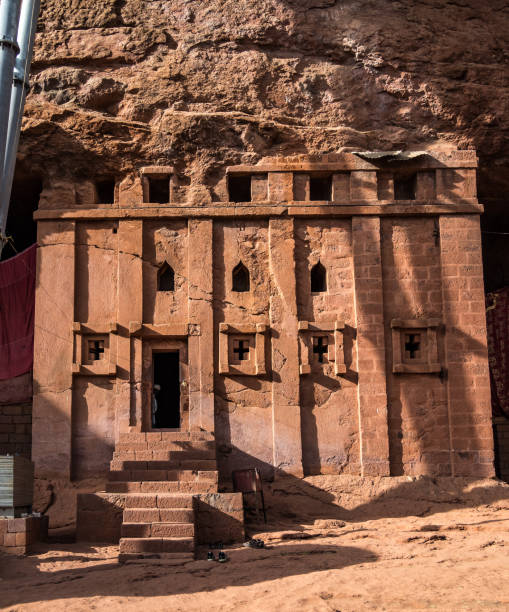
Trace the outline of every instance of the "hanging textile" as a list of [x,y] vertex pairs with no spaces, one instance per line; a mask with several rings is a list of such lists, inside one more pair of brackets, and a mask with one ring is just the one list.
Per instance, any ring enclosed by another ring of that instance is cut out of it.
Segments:
[[33,356],[36,257],[37,245],[34,245],[12,258],[0,263],[0,381],[24,374],[32,368]]
[[487,294],[487,307],[486,311],[489,361],[492,392],[492,404],[494,416],[505,416],[509,418],[509,287]]

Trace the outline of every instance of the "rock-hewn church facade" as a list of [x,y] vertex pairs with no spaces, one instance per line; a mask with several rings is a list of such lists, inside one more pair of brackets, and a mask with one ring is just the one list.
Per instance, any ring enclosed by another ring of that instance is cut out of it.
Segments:
[[184,199],[176,171],[166,166],[143,167],[128,176],[82,183],[60,201],[57,192],[41,201],[37,217],[39,248],[34,372],[33,457],[38,478],[77,481],[92,477],[114,478],[117,487],[144,480],[126,464],[140,453],[165,449],[165,439],[208,441],[221,483],[229,481],[233,469],[257,466],[266,478],[282,472],[299,476],[319,474],[492,476],[492,437],[479,220],[482,209],[476,198],[476,152],[455,150],[423,153],[347,153],[316,157],[263,158],[258,164],[226,167],[224,201]]

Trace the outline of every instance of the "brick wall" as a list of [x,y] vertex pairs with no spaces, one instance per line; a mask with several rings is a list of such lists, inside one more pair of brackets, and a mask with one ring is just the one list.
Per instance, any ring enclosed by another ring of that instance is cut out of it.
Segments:
[[29,403],[0,405],[0,455],[9,454],[20,454],[30,459],[31,453],[31,432],[32,410],[32,402],[27,402]]
[[31,450],[32,396],[32,377],[31,372],[10,380],[0,381],[0,455],[9,454],[19,454],[31,458]]

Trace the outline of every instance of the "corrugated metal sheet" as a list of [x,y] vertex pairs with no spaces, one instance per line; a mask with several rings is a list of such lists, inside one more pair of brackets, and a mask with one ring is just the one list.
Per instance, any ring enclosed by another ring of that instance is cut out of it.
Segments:
[[33,498],[33,465],[31,461],[24,457],[20,456],[0,456],[0,507],[9,508],[21,506],[31,506]]
[[412,151],[408,152],[407,151],[396,151],[365,151],[353,152],[353,154],[365,159],[372,160],[395,161],[408,161],[428,154],[428,151]]

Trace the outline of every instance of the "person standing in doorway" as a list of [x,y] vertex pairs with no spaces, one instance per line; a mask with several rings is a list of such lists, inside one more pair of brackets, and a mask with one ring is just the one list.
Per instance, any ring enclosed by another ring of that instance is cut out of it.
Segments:
[[152,427],[157,427],[158,423],[158,402],[157,397],[162,387],[158,384],[154,384],[152,390]]

